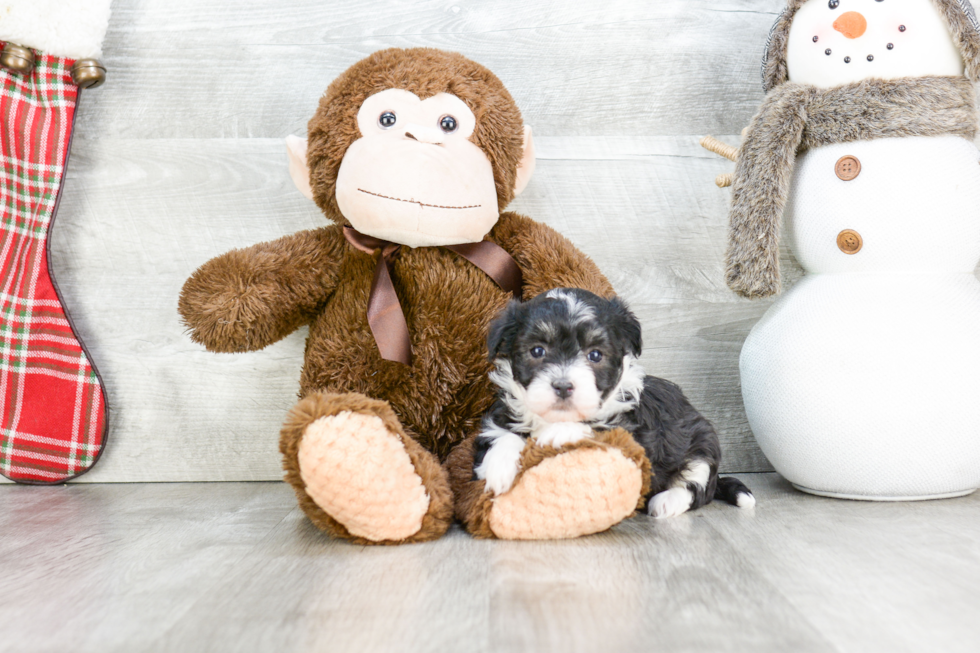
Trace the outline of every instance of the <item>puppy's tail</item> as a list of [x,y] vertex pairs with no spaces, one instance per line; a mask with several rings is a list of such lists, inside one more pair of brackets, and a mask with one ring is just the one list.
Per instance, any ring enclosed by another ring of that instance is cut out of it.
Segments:
[[736,478],[732,477],[718,477],[714,499],[723,501],[737,507],[746,509],[755,507],[756,502],[755,498],[749,488]]

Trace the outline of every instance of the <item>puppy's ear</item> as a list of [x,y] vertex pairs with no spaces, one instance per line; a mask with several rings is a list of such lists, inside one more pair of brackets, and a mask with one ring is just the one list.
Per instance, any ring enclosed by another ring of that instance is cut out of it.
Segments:
[[502,351],[509,349],[519,329],[518,317],[522,306],[521,302],[517,300],[512,300],[496,319],[490,324],[487,342],[489,358],[491,362],[500,357]]
[[626,343],[630,354],[637,358],[641,355],[643,346],[642,341],[642,327],[639,321],[624,301],[617,297],[611,300],[611,311],[613,318],[613,328],[617,330]]

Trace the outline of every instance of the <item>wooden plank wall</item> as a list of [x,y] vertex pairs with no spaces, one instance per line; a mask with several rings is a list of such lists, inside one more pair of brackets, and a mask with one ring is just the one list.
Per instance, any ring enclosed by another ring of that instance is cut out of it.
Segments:
[[[67,185],[52,242],[54,270],[73,316],[107,383],[113,413],[109,449],[85,481],[265,480],[279,478],[278,428],[297,391],[305,330],[257,354],[212,355],[187,339],[175,307],[184,278],[207,259],[228,250],[322,224],[323,216],[294,190],[287,174],[283,137],[301,133],[328,83],[351,64],[380,47],[430,46],[460,51],[496,72],[513,94],[537,137],[539,164],[529,188],[511,207],[559,229],[596,260],[644,321],[647,371],[675,380],[720,429],[729,472],[770,470],[748,428],[740,397],[737,363],[741,342],[770,303],[739,300],[726,289],[722,276],[728,193],[713,186],[713,178],[733,165],[698,148],[698,137],[711,132],[734,144],[762,98],[759,70],[763,42],[783,0],[493,0],[116,0],[105,46],[108,84],[82,95]],[[799,268],[786,251],[783,262],[789,281],[800,275]]]

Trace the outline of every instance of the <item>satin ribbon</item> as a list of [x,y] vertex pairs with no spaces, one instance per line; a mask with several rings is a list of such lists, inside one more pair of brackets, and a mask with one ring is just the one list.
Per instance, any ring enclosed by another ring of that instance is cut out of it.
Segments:
[[[397,296],[392,280],[394,262],[402,245],[357,232],[352,226],[344,226],[343,233],[348,242],[355,248],[370,255],[380,252],[374,274],[368,303],[367,314],[368,323],[383,359],[411,365],[412,351],[409,332],[403,309]],[[511,255],[495,243],[485,240],[477,243],[443,246],[470,262],[489,276],[500,288],[513,294],[520,301],[523,281],[522,273]]]

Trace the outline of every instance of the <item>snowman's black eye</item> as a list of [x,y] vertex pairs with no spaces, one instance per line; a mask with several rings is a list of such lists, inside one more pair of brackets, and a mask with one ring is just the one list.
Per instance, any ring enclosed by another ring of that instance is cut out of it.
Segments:
[[814,36],[813,38],[813,42],[815,43],[819,41],[819,36]]
[[380,116],[378,121],[380,126],[384,129],[387,129],[393,126],[396,122],[396,117],[393,111],[384,111]]
[[868,55],[867,58],[868,61],[871,62],[874,60],[874,56],[872,55]]
[[444,115],[440,120],[440,126],[443,131],[449,133],[454,132],[457,128],[457,121],[453,116],[449,115]]
[[833,10],[838,8],[840,3],[839,0],[829,0],[828,7]]
[[851,61],[851,57],[848,56],[844,58],[844,62],[846,63],[850,63]]
[[899,31],[901,32],[905,32],[907,28],[906,27],[905,25],[900,25],[899,27]]
[[894,45],[893,43],[889,43],[888,45],[887,43],[887,49],[891,50],[894,49]]
[[825,50],[825,54],[828,56],[830,56],[832,54],[832,50],[829,48]]

